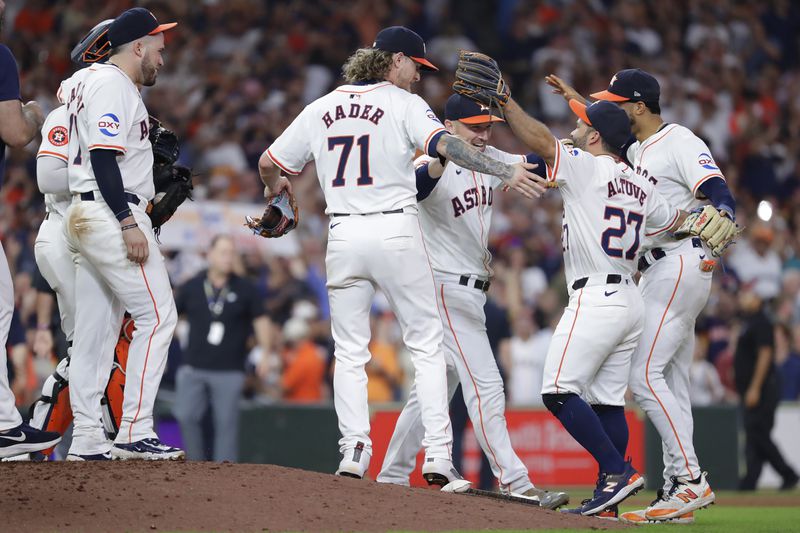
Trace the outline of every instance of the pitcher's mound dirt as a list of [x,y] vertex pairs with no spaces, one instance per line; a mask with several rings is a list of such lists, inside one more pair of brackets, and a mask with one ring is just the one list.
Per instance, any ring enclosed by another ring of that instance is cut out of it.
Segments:
[[0,530],[34,532],[234,531],[239,532],[272,531],[320,532],[327,531],[429,531],[568,528],[618,529],[625,526],[599,519],[564,515],[530,506],[473,496],[446,494],[431,490],[399,487],[268,465],[200,463],[127,462],[48,463],[0,463],[0,477],[4,482],[0,492]]

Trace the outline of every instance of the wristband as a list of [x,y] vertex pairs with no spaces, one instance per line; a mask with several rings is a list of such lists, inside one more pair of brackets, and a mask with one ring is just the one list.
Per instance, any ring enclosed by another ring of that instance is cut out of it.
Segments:
[[121,231],[125,232],[124,231],[126,230],[131,229],[138,227],[138,225],[137,223],[133,223],[121,227]]
[[50,324],[38,324],[37,326],[37,330],[42,331],[50,330]]

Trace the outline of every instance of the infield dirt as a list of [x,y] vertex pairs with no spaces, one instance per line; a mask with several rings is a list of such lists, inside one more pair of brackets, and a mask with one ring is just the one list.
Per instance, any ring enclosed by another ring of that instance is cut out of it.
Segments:
[[567,515],[517,503],[499,501],[477,496],[447,494],[432,490],[406,488],[269,465],[186,462],[115,462],[0,463],[0,475],[5,482],[0,492],[0,530],[33,532],[202,531],[286,531],[309,532],[338,531],[379,531],[528,530],[556,528],[622,529],[623,525],[598,519]]

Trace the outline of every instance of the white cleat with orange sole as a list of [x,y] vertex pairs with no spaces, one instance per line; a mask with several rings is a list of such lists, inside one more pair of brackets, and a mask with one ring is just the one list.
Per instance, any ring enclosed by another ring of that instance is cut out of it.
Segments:
[[618,517],[620,522],[637,525],[656,524],[693,524],[695,520],[693,511],[675,518],[664,520],[653,520],[647,519],[645,515],[647,509],[643,509],[639,510],[622,513]]
[[704,508],[714,503],[715,495],[707,481],[707,472],[702,472],[699,482],[695,483],[680,477],[672,477],[673,485],[669,492],[656,501],[646,509],[645,518],[649,520],[665,521],[684,516],[696,510]]

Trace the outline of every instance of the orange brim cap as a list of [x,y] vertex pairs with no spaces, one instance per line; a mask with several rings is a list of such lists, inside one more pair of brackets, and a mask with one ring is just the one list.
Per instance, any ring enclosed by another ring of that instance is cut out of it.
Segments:
[[630,99],[613,93],[606,90],[598,92],[593,93],[589,96],[596,99],[614,102],[620,102],[629,101]]
[[409,56],[411,59],[421,65],[422,65],[422,67],[428,69],[426,70],[438,71],[439,69],[425,58],[415,57]]
[[586,105],[581,103],[575,99],[571,99],[569,102],[569,106],[575,115],[576,115],[584,122],[591,127],[591,122],[588,117],[586,111]]
[[161,33],[170,29],[176,26],[178,22],[170,22],[172,23],[167,23],[158,25],[155,29],[151,31],[148,35],[155,35],[159,33]]
[[493,115],[480,114],[482,115],[479,115],[457,119],[459,121],[463,123],[471,125],[488,123],[499,122],[505,122],[503,118]]

